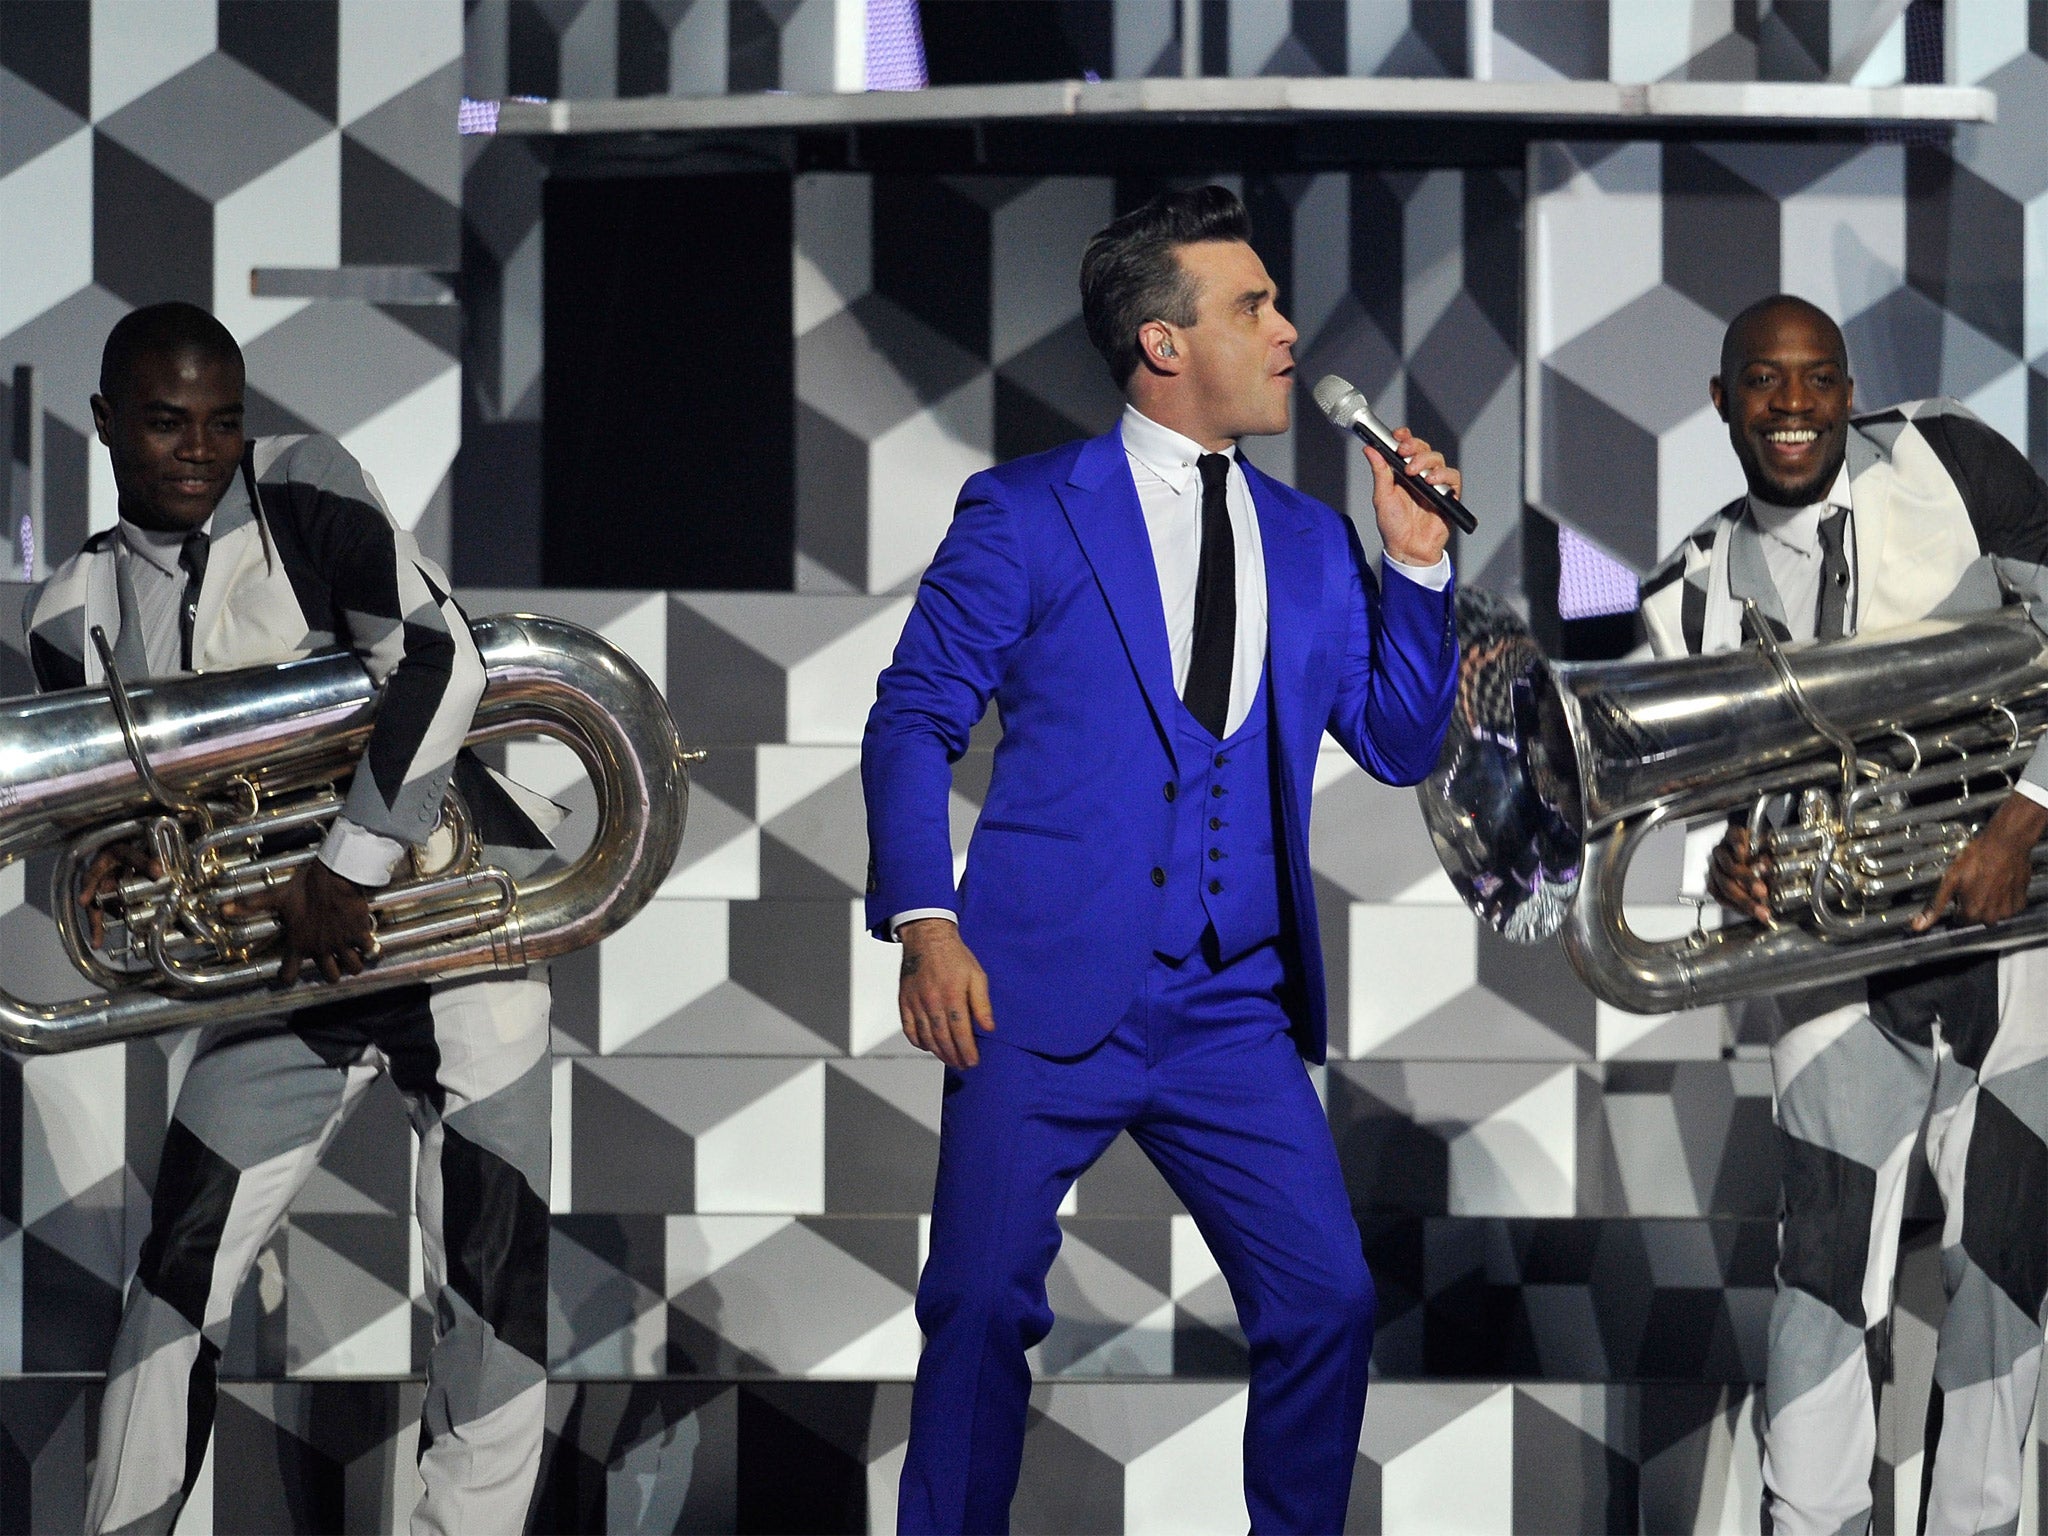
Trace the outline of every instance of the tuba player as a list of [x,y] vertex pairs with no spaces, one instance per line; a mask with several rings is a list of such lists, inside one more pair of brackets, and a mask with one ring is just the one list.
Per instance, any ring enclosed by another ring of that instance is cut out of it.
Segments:
[[[217,1366],[238,1289],[350,1106],[382,1071],[404,1096],[418,1140],[417,1205],[434,1334],[420,1434],[424,1494],[411,1523],[415,1534],[521,1529],[541,1453],[545,1369],[550,1109],[549,986],[541,974],[441,985],[417,984],[200,1030],[158,1162],[150,1224],[113,1349],[86,1525],[93,1532],[169,1532],[201,1470],[213,1420]],[[336,981],[372,963],[369,895],[434,828],[452,775],[495,862],[522,874],[545,859],[554,807],[496,777],[460,749],[484,685],[482,665],[447,579],[390,516],[366,472],[329,436],[246,437],[243,358],[229,331],[201,308],[173,302],[131,312],[108,335],[92,411],[119,490],[119,526],[96,534],[33,595],[27,621],[31,661],[43,690],[100,683],[93,628],[104,629],[127,680],[277,662],[337,643],[353,650],[380,687],[379,710],[340,819],[278,897],[286,985],[302,970]],[[127,871],[104,855],[87,869],[79,899],[96,942],[102,923],[91,902]]]
[[[2020,1510],[2023,1453],[2040,1372],[2048,1249],[2048,968],[2039,950],[1938,962],[1767,999],[1777,1015],[1772,1058],[1783,1173],[1778,1289],[1769,1325],[1764,1444],[1765,1530],[1777,1536],[1826,1536],[1868,1529],[1877,1428],[1875,1387],[1888,1355],[1893,1282],[1909,1164],[1922,1135],[1946,1208],[1942,1266],[1950,1301],[1936,1360],[1923,1531],[1935,1536],[2014,1529]],[[1743,644],[1743,602],[1753,601],[1782,642],[1835,638],[2000,604],[2003,592],[2048,596],[2048,489],[2017,450],[1954,401],[1927,399],[1857,416],[1842,332],[1816,305],[1781,294],[1753,305],[1730,324],[1710,391],[1747,478],[1748,491],[1693,532],[1642,585],[1644,621],[1658,655],[1700,655]],[[1948,872],[1915,924],[2001,921],[2024,906],[2034,844],[2048,821],[2048,751],[2044,751]],[[1739,825],[1713,851],[1707,889],[1728,910],[1763,921],[1766,871]]]

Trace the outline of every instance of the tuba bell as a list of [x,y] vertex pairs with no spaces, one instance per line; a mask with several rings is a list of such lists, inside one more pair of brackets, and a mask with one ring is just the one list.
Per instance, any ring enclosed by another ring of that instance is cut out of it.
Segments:
[[[110,666],[106,689],[80,689],[0,703],[0,866],[40,854],[53,858],[51,907],[66,954],[93,990],[79,999],[32,1003],[0,989],[0,1046],[32,1054],[70,1050],[177,1028],[269,1013],[422,981],[439,982],[518,970],[595,942],[639,912],[666,877],[681,846],[687,803],[686,754],[661,693],[626,655],[597,635],[555,619],[515,614],[471,624],[488,680],[465,745],[542,735],[573,750],[596,789],[596,830],[582,855],[521,880],[487,863],[460,791],[451,783],[436,834],[371,900],[378,962],[358,976],[275,989],[277,921],[261,911],[263,897],[314,856],[369,734],[379,692],[353,654],[329,651],[266,666],[157,681],[130,690]],[[110,848],[127,849],[132,872],[101,902],[101,942],[93,942],[76,900],[85,868]]]
[[[1418,789],[1425,820],[1453,887],[1480,918],[1509,939],[1532,944],[1558,934],[1577,973],[1599,998],[1636,1013],[1666,1012],[1840,980],[1941,957],[2016,949],[2048,937],[2048,849],[2037,850],[2027,908],[1995,926],[1953,921],[1918,935],[1908,931],[1948,864],[2010,793],[2048,723],[2048,639],[2023,607],[1905,626],[1866,637],[1782,647],[1752,609],[1749,646],[1716,656],[1640,662],[1549,663],[1506,603],[1478,591],[1459,593],[1461,667],[1451,727],[1437,769]],[[1668,939],[1648,939],[1632,928],[1622,900],[1634,856],[1658,829],[1739,820],[1771,861],[1768,926],[1728,915],[1722,926]]]

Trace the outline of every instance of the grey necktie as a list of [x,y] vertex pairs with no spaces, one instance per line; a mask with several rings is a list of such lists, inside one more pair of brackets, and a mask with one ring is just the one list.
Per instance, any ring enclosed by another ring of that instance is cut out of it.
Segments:
[[1845,549],[1848,509],[1836,509],[1822,519],[1819,528],[1822,556],[1821,580],[1816,613],[1816,638],[1823,640],[1842,638],[1846,633],[1847,609],[1850,587],[1850,569]]
[[179,563],[187,577],[179,612],[181,647],[181,665],[185,671],[192,671],[197,604],[206,569],[209,550],[209,536],[203,531],[195,530],[187,534],[180,552]]

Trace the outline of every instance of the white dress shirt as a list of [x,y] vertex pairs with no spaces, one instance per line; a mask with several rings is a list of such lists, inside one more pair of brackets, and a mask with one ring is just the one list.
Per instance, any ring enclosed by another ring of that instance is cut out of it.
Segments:
[[[1202,530],[1202,486],[1197,462],[1208,451],[1195,441],[1159,424],[1127,404],[1121,423],[1122,438],[1151,543],[1164,611],[1176,695],[1184,693],[1191,661]],[[1225,735],[1234,734],[1247,718],[1261,678],[1267,649],[1267,586],[1259,522],[1242,464],[1234,452],[1226,484],[1226,505],[1233,534],[1237,596],[1234,663]],[[1446,554],[1430,567],[1414,567],[1387,556],[1384,564],[1428,589],[1441,592],[1451,579],[1452,567]]]
[[[1202,538],[1202,484],[1197,462],[1208,452],[1191,439],[1154,422],[1128,405],[1121,423],[1123,443],[1146,526],[1163,604],[1175,695],[1185,694],[1191,659]],[[1233,450],[1226,482],[1226,505],[1233,537],[1236,584],[1235,648],[1224,736],[1234,734],[1247,718],[1262,675],[1267,645],[1267,588],[1259,525],[1244,471]]]
[[[1121,421],[1122,439],[1151,547],[1162,601],[1176,696],[1184,693],[1192,657],[1195,603],[1201,552],[1202,486],[1198,462],[1209,450],[1127,405]],[[1233,536],[1237,598],[1234,661],[1224,736],[1234,734],[1245,721],[1258,690],[1267,651],[1268,603],[1263,548],[1256,511],[1242,464],[1234,450],[1226,484],[1226,504]],[[1432,591],[1442,591],[1452,578],[1452,568],[1447,553],[1430,567],[1414,567],[1388,556],[1382,565]],[[932,916],[955,921],[956,914],[946,909],[912,909],[891,918],[892,935],[907,923]]]
[[[123,518],[119,523],[118,574],[133,596],[150,675],[169,678],[183,673],[183,640],[180,617],[188,576],[179,562],[187,532],[149,530]],[[398,841],[369,830],[345,818],[335,818],[318,855],[329,868],[360,885],[379,887],[387,884],[404,848]],[[211,536],[213,520],[211,516],[198,530]]]
[[1820,536],[1820,524],[1837,510],[1846,511],[1843,541],[1852,579],[1845,608],[1847,632],[1854,633],[1858,573],[1855,567],[1854,519],[1848,470],[1845,464],[1824,500],[1797,509],[1775,505],[1750,494],[1748,510],[1759,532],[1769,574],[1780,599],[1791,639],[1796,642],[1815,639],[1824,556]]
[[[187,577],[179,561],[188,532],[148,530],[124,519],[119,522],[118,570],[134,598],[150,675],[161,677],[175,676],[184,671],[180,617]],[[213,520],[211,516],[197,530],[210,536]]]

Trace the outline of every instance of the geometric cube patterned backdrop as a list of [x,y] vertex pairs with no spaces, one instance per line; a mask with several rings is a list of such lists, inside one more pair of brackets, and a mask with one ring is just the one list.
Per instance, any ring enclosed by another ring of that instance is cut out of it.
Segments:
[[[23,365],[37,370],[50,525],[36,528],[35,576],[115,517],[111,472],[94,444],[88,403],[106,330],[132,307],[177,297],[213,308],[246,349],[252,431],[331,431],[370,465],[395,513],[434,552],[445,553],[459,414],[460,311],[446,290],[429,302],[315,301],[313,294],[345,291],[348,274],[394,268],[445,272],[458,264],[458,150],[448,127],[459,86],[462,36],[451,0],[298,0],[286,5],[205,0],[10,0],[0,7],[0,387]],[[23,576],[17,507],[8,519],[6,575]]]
[[[2039,8],[1991,3],[1950,8],[1960,81],[1996,91],[1998,123],[1959,129],[1952,144],[1539,143],[1531,146],[1527,497],[1640,571],[1742,488],[1741,476],[1705,393],[1726,322],[1756,295],[1781,289],[1809,297],[1842,321],[1861,409],[1938,394],[1953,395],[2048,467],[2048,155],[2048,27]],[[1645,333],[1668,338],[1664,347],[1641,347]]]
[[[888,1529],[919,1337],[910,1312],[936,1145],[939,1070],[897,1033],[893,951],[863,934],[858,739],[867,701],[965,473],[1108,423],[1116,406],[1080,333],[1071,271],[1085,233],[1158,187],[1149,178],[818,174],[795,181],[799,562],[791,594],[534,591],[518,550],[538,526],[540,165],[517,139],[453,139],[454,97],[826,88],[843,11],[822,0],[496,0],[149,7],[0,2],[0,381],[36,365],[45,444],[46,547],[109,518],[81,410],[103,329],[128,306],[175,292],[213,302],[248,347],[257,424],[338,431],[464,579],[471,612],[537,607],[603,631],[663,685],[699,765],[685,847],[649,912],[609,942],[557,965],[549,1432],[536,1530]],[[1361,1531],[1749,1530],[1757,1501],[1754,1401],[1775,1250],[1776,1166],[1758,1024],[1708,1011],[1644,1020],[1594,1003],[1554,952],[1506,949],[1450,896],[1412,805],[1327,748],[1317,779],[1312,853],[1332,990],[1332,1062],[1317,1073],[1382,1296],[1382,1328],[1349,1528]],[[1302,339],[1303,373],[1342,372],[1464,464],[1484,534],[1458,552],[1465,579],[1520,595],[1522,490],[1558,515],[1540,442],[1522,443],[1522,400],[1609,391],[1644,359],[1621,347],[1584,366],[1601,320],[1648,297],[1722,316],[1733,290],[1824,268],[1836,285],[1868,397],[1886,337],[1938,337],[1942,382],[2043,454],[2039,194],[2013,150],[2048,100],[2022,8],[1978,0],[1950,19],[1959,66],[2000,92],[2001,123],[1944,148],[1886,143],[1793,154],[1711,146],[1538,146],[1526,176],[1539,271],[1566,210],[1586,228],[1661,231],[1643,250],[1676,253],[1714,209],[1733,209],[1770,262],[1703,277],[1669,254],[1559,321],[1533,272],[1523,310],[1524,173],[1494,168],[1233,174]],[[425,1328],[404,1115],[381,1086],[353,1115],[239,1298],[196,1529],[388,1529],[410,1505]],[[1239,1530],[1244,1349],[1216,1266],[1165,1185],[1125,1140],[1076,1186],[1051,1289],[1060,1324],[1040,1348],[1018,1530]],[[0,1531],[76,1528],[120,1283],[134,1260],[179,1050],[176,1039],[0,1065]],[[1210,73],[1490,74],[1493,78],[1900,79],[1897,6],[1494,0],[1486,28],[1444,0],[1239,0],[1204,7]],[[1879,1530],[1915,1507],[1918,1439],[1941,1295],[1929,1192],[1916,1190],[1878,1475]],[[1066,6],[1102,48],[1102,75],[1178,72],[1175,2]],[[1366,490],[1342,439],[1314,419],[1252,449],[1264,465],[1362,516]],[[0,873],[0,970],[24,991],[53,984],[39,868]],[[1958,231],[1987,208],[2024,232],[2032,280],[1987,296]],[[455,267],[465,304],[401,302],[336,270]],[[575,805],[577,771],[555,751],[512,745],[513,775]],[[990,771],[987,732],[956,772],[953,831],[963,850]],[[1605,402],[1661,453],[1667,409],[1653,379]],[[12,586],[0,588],[0,696],[26,689]],[[250,293],[250,268],[327,272],[297,298]],[[920,260],[919,232],[939,222],[963,259]],[[1572,520],[1619,555],[1645,500],[1634,523]],[[228,107],[235,152],[191,153]],[[178,233],[141,240],[159,207]]]
[[[1089,234],[1160,187],[1148,178],[812,174],[797,179],[798,591],[910,591],[948,522],[960,482],[974,470],[1112,426],[1122,405],[1083,329],[1073,268]],[[1458,551],[1462,567],[1514,589],[1520,452],[1519,291],[1520,177],[1483,169],[1295,176],[1193,172],[1182,181],[1218,180],[1241,192],[1298,331],[1303,377],[1339,371],[1465,467],[1484,531]],[[1247,451],[1263,466],[1369,521],[1370,476],[1347,443],[1311,410],[1284,436],[1251,440]],[[930,261],[932,230],[944,229],[954,260]]]
[[[2048,218],[2048,173],[2034,116],[2048,107],[2048,59],[2029,54],[1999,95],[2002,133],[2026,133],[2025,145],[1950,159],[1942,149],[1899,144],[1782,146],[1752,144],[1546,143],[1532,146],[1531,347],[1529,498],[1641,571],[1743,487],[1740,471],[1706,393],[1727,321],[1757,294],[1783,289],[1809,297],[1842,320],[1861,409],[1939,394],[1953,395],[2023,448],[2048,402],[2048,334],[2028,337],[2027,237]],[[2036,276],[2035,307],[2048,303],[2048,283]],[[1642,348],[1643,334],[1667,337],[1667,347]]]

